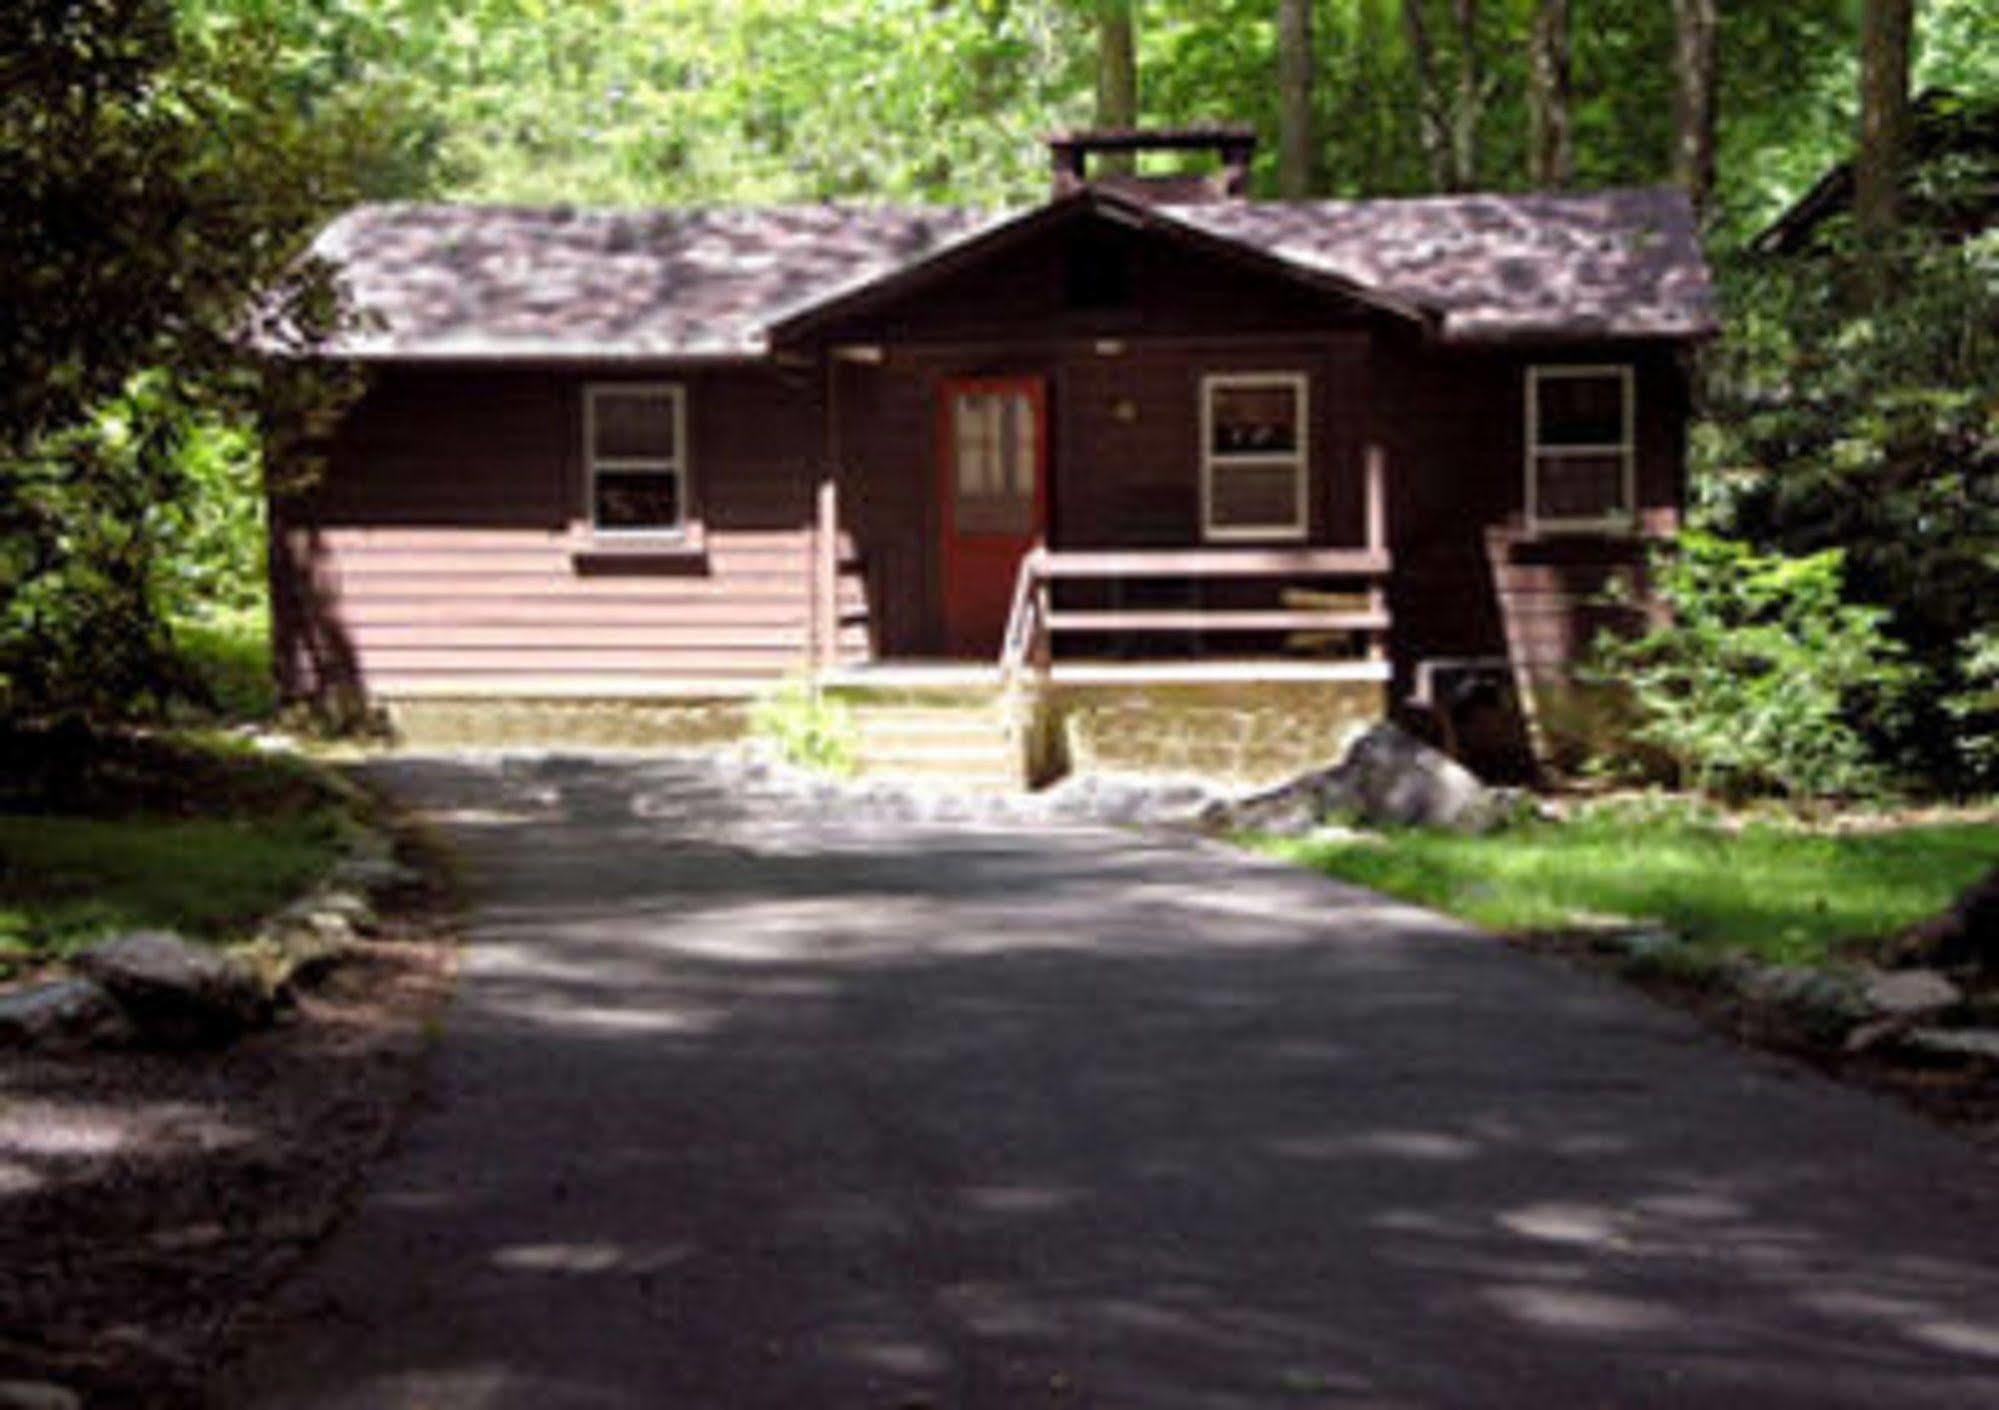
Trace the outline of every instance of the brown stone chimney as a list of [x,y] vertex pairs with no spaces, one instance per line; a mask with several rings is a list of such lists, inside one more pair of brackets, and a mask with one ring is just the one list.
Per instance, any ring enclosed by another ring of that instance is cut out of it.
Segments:
[[[1152,203],[1190,203],[1242,198],[1246,195],[1249,163],[1256,144],[1255,129],[1246,126],[1206,125],[1180,128],[1132,129],[1091,129],[1059,133],[1048,139],[1052,163],[1054,195],[1060,196],[1089,184]],[[1152,175],[1109,172],[1092,175],[1089,169],[1091,158],[1111,154],[1132,156],[1158,151],[1214,153],[1219,163],[1213,172]]]

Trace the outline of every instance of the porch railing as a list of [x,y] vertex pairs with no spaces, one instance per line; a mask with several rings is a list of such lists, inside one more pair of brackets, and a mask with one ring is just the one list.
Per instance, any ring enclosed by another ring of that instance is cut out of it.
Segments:
[[[1350,633],[1363,637],[1367,659],[1384,662],[1390,618],[1385,590],[1392,560],[1388,550],[1381,454],[1371,449],[1366,461],[1365,546],[1356,548],[1051,549],[1039,544],[1021,559],[999,661],[1002,682],[1011,688],[1030,666],[1043,678],[1052,670],[1056,637],[1062,633],[1186,634],[1205,633]],[[1055,585],[1064,581],[1174,580],[1190,584],[1259,578],[1280,586],[1281,610],[1183,605],[1161,608],[1066,609],[1055,606]],[[1340,595],[1360,598],[1361,606],[1323,604],[1330,594],[1308,590],[1333,579],[1360,584],[1359,591]]]

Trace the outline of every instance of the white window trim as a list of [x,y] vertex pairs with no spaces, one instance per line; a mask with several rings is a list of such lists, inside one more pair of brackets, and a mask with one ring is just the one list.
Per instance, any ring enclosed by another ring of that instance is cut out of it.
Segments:
[[[1629,532],[1636,522],[1635,377],[1631,364],[1530,365],[1525,386],[1525,436],[1524,497],[1526,523],[1530,531],[1577,532]],[[1612,377],[1620,379],[1622,398],[1622,436],[1620,444],[1541,446],[1540,441],[1540,411],[1539,388],[1544,381]],[[1611,515],[1585,518],[1545,518],[1539,514],[1537,468],[1543,458],[1564,456],[1618,456],[1622,464],[1622,511]]]
[[[604,382],[588,384],[585,389],[584,426],[585,497],[584,518],[592,538],[620,540],[682,540],[688,536],[691,485],[687,435],[686,395],[683,383]],[[622,395],[665,396],[672,402],[675,454],[671,457],[599,457],[596,453],[596,407],[601,397]],[[678,520],[673,525],[607,529],[597,523],[597,483],[600,470],[654,473],[669,472],[676,475]]]
[[[1247,542],[1303,541],[1308,535],[1311,470],[1311,420],[1308,373],[1286,371],[1205,374],[1200,381],[1200,424],[1202,528],[1204,540]],[[1289,452],[1216,452],[1213,447],[1214,393],[1233,387],[1265,387],[1273,385],[1293,388],[1299,417],[1297,448]],[[1282,465],[1296,466],[1294,511],[1292,521],[1283,525],[1219,526],[1214,522],[1213,490],[1217,467],[1237,466]]]

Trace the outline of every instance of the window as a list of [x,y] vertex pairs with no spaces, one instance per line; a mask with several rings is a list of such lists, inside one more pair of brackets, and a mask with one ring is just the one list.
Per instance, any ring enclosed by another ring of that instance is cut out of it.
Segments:
[[586,395],[585,446],[591,526],[599,535],[679,535],[686,529],[687,493],[684,390],[674,385],[602,385],[590,387]]
[[1579,367],[1549,366],[1530,368],[1527,385],[1526,518],[1531,528],[1624,529],[1632,524],[1634,495],[1633,376],[1630,366]]
[[956,391],[951,401],[954,498],[953,527],[959,533],[1030,535],[1035,531],[1037,491],[1038,433],[1036,400],[1025,391],[997,389]]
[[1202,459],[1203,529],[1208,539],[1260,540],[1304,538],[1307,524],[1309,446],[1307,377],[1299,373],[1213,375],[1202,379]]

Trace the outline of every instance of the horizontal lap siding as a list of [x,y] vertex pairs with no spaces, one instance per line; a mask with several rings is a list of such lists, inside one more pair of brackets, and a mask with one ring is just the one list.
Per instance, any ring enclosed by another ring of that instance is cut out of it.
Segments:
[[[670,689],[744,688],[806,665],[812,650],[812,498],[823,418],[812,383],[759,371],[604,375],[552,370],[484,371],[386,370],[335,432],[322,479],[309,493],[274,506],[274,576],[283,674],[292,691],[358,686],[373,696],[457,694],[641,694]],[[701,524],[699,554],[639,557],[608,552],[579,555],[586,499],[581,416],[583,388],[592,381],[678,382],[687,389],[693,513]],[[845,607],[858,613],[857,585],[846,586]]]
[[1451,351],[1384,341],[1377,354],[1374,414],[1377,437],[1387,450],[1391,532],[1396,568],[1391,590],[1394,654],[1405,685],[1417,662],[1432,657],[1510,656],[1516,666],[1537,670],[1565,667],[1583,654],[1600,627],[1631,618],[1596,604],[1612,571],[1625,572],[1642,558],[1642,542],[1624,535],[1528,539],[1524,533],[1525,377],[1535,363],[1636,365],[1637,502],[1649,528],[1670,528],[1682,501],[1685,381],[1670,351],[1651,346]]
[[879,649],[884,656],[935,656],[942,648],[938,434],[938,398],[945,382],[963,377],[1034,376],[1044,378],[1050,399],[1050,541],[1059,547],[1200,545],[1200,379],[1215,372],[1304,372],[1310,382],[1310,491],[1307,542],[1354,546],[1365,539],[1360,469],[1366,420],[1366,338],[1361,332],[1333,331],[1312,338],[1281,332],[1199,344],[1132,340],[1115,356],[1101,356],[1087,344],[1028,342],[990,349],[916,345],[894,346],[884,367],[844,367],[838,375],[843,519],[852,531],[864,567]]

